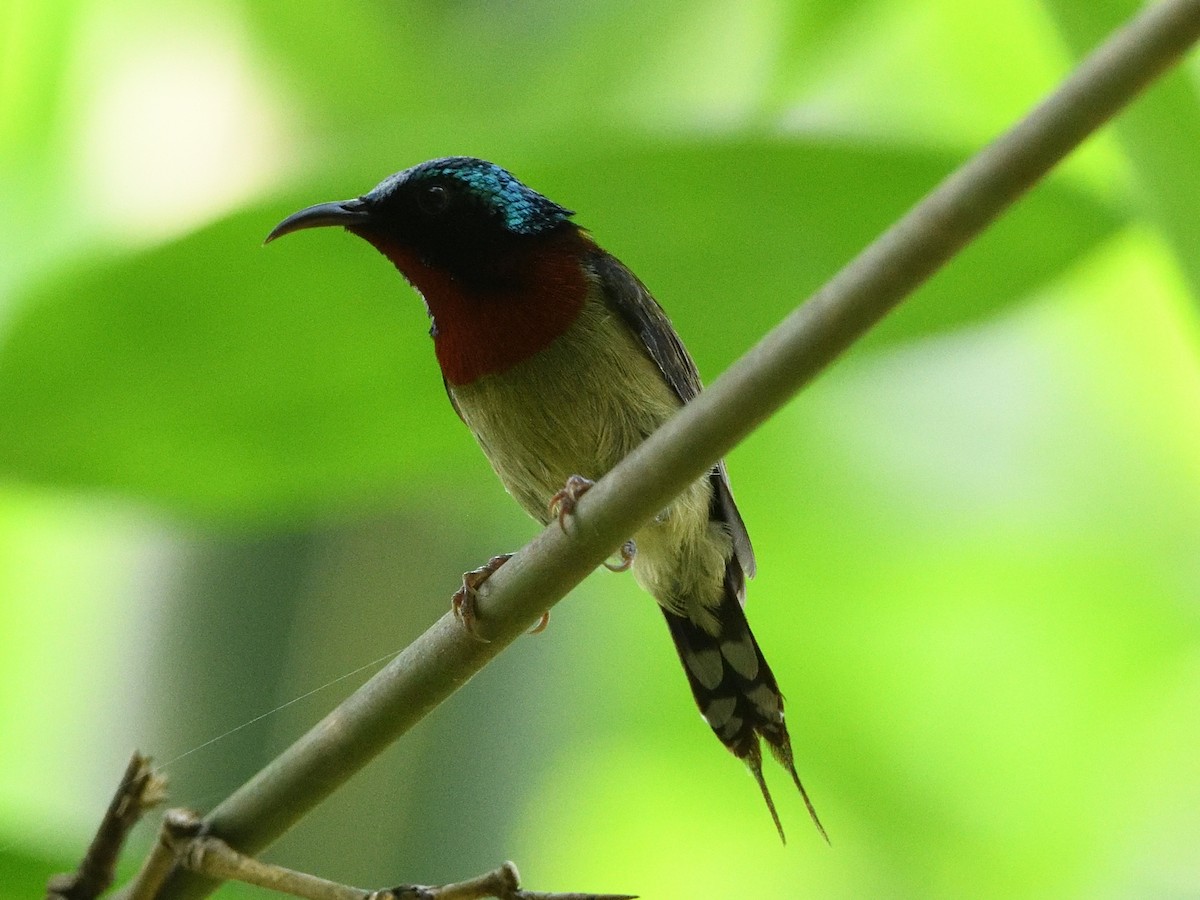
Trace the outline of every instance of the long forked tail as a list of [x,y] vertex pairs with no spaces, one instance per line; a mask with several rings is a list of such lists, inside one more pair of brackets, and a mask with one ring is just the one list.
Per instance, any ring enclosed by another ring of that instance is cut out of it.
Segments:
[[782,766],[789,771],[815,825],[827,843],[829,839],[797,773],[783,712],[783,699],[775,679],[749,627],[731,579],[727,577],[724,598],[716,613],[719,631],[712,634],[690,619],[661,607],[700,712],[721,742],[748,767],[758,784],[781,839],[786,843],[786,837],[762,771],[761,737]]

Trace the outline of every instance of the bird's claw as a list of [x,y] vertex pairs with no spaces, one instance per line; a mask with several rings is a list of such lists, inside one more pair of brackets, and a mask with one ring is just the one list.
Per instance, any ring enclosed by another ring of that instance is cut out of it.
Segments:
[[538,621],[526,634],[529,635],[534,635],[542,633],[547,628],[550,618],[550,611],[544,611]]
[[[452,595],[451,604],[452,610],[466,631],[473,637],[483,643],[489,641],[476,631],[478,588],[505,563],[511,558],[513,554],[502,554],[491,558],[485,565],[463,574],[461,587]],[[542,613],[539,620],[527,634],[538,634],[545,630],[551,614],[547,611]]]
[[[551,518],[557,518],[561,529],[566,532],[566,518],[573,514],[576,504],[583,495],[594,486],[594,481],[580,475],[574,474],[569,476],[563,488],[556,492],[551,498],[548,505],[548,513]],[[614,564],[606,561],[603,565],[611,571],[622,572],[630,568],[637,554],[636,543],[631,539],[624,542],[619,550],[620,563]],[[541,630],[543,625],[534,630]]]
[[632,565],[637,553],[636,543],[631,539],[624,542],[619,550],[621,561],[618,565],[606,561],[603,565],[612,572],[623,572],[628,570]]
[[563,488],[556,492],[551,498],[548,505],[548,511],[550,516],[558,519],[561,530],[566,531],[566,518],[573,513],[578,500],[594,485],[594,481],[573,473],[567,480]]
[[511,558],[513,554],[502,554],[493,557],[483,566],[464,573],[462,577],[462,585],[453,595],[451,599],[452,610],[467,632],[476,639],[487,643],[487,639],[481,636],[476,629],[478,588],[505,563]]

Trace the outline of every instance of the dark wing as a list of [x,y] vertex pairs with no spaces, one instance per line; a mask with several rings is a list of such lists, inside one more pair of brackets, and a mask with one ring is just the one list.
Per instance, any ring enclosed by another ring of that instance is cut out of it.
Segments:
[[609,304],[635,333],[672,388],[684,403],[690,402],[702,389],[700,377],[695,365],[661,307],[637,277],[619,261],[601,250],[593,256],[592,264]]
[[[636,335],[669,384],[684,404],[697,397],[703,386],[694,363],[661,307],[637,277],[619,261],[605,252],[599,250],[591,257],[591,267],[599,280],[606,300]],[[753,552],[747,530],[734,501],[723,459],[713,469],[710,477],[714,488],[713,517],[727,525],[732,536],[735,556],[745,575],[753,578],[756,568]]]

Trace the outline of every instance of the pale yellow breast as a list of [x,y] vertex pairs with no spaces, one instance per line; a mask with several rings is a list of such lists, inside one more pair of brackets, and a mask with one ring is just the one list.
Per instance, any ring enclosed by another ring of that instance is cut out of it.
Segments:
[[[598,480],[683,404],[618,315],[597,300],[590,301],[570,330],[534,357],[499,375],[486,376],[469,385],[450,387],[455,403],[507,490],[533,518],[548,524],[548,502],[572,474]],[[704,476],[634,536],[638,551],[633,571],[637,579],[663,606],[688,614],[703,625],[717,627],[708,610],[720,603],[725,565],[733,549],[727,528],[710,520],[711,485]]]

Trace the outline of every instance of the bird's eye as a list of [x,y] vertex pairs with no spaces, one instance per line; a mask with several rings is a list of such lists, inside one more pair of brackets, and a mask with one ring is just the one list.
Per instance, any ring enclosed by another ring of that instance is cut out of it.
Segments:
[[439,184],[432,184],[423,188],[418,195],[418,203],[423,211],[431,215],[439,215],[445,211],[449,204],[449,195],[445,187]]

